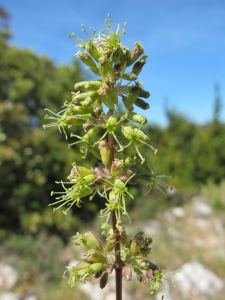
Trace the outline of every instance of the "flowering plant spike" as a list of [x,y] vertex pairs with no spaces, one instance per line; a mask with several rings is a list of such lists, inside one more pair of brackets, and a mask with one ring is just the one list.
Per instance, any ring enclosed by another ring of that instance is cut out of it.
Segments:
[[151,95],[144,88],[142,83],[137,80],[147,60],[147,55],[144,55],[144,48],[140,42],[135,42],[134,48],[130,49],[122,44],[121,39],[125,32],[124,28],[113,31],[112,22],[109,15],[105,22],[108,32],[103,31],[97,32],[93,30],[93,37],[89,38],[86,30],[82,24],[82,29],[89,39],[86,43],[73,33],[69,36],[77,41],[78,51],[75,55],[94,73],[95,79],[88,81],[79,82],[74,85],[75,91],[71,92],[71,101],[64,103],[59,113],[50,112],[45,119],[54,119],[53,123],[45,125],[45,127],[56,126],[66,135],[66,128],[81,127],[83,132],[81,136],[71,133],[75,141],[69,146],[77,145],[85,158],[88,152],[92,153],[98,161],[96,165],[88,168],[78,166],[73,161],[73,167],[66,181],[57,182],[63,186],[63,192],[52,192],[52,195],[56,195],[56,201],[49,205],[54,205],[56,209],[62,208],[65,215],[74,204],[78,207],[85,204],[84,197],[88,196],[93,201],[96,193],[105,198],[105,207],[100,212],[105,243],[101,243],[92,232],[78,233],[74,239],[75,245],[84,245],[87,249],[81,262],[71,268],[68,283],[72,287],[78,282],[84,283],[92,277],[99,278],[100,288],[105,288],[109,276],[114,270],[116,275],[116,300],[122,299],[122,275],[128,281],[132,280],[133,273],[141,283],[149,283],[150,293],[156,292],[164,275],[164,271],[159,268],[147,258],[151,250],[152,239],[145,236],[144,232],[139,232],[130,240],[122,224],[123,215],[129,218],[126,206],[126,197],[134,198],[129,191],[129,185],[134,185],[143,182],[151,188],[156,186],[164,193],[168,186],[161,179],[165,175],[157,176],[153,173],[140,173],[133,167],[137,164],[146,162],[143,154],[138,147],[143,144],[152,150],[153,156],[157,151],[150,143],[150,138],[141,127],[147,123],[147,119],[135,111],[136,106],[146,111],[150,106],[145,100]]

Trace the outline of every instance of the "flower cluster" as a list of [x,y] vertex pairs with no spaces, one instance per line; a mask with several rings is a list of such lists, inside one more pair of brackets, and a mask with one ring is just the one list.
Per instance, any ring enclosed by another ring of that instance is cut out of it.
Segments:
[[[66,136],[70,127],[71,137],[76,139],[69,146],[79,145],[84,159],[89,151],[100,161],[96,165],[89,168],[78,166],[74,163],[67,182],[61,181],[64,191],[60,192],[52,192],[52,195],[58,194],[56,201],[50,205],[58,205],[57,209],[66,205],[65,214],[74,205],[81,206],[83,198],[87,196],[92,200],[96,193],[105,198],[105,208],[101,210],[100,215],[103,221],[103,226],[109,226],[108,221],[112,216],[112,227],[107,232],[104,247],[90,231],[84,234],[77,234],[75,241],[76,245],[84,244],[88,249],[81,262],[70,270],[69,284],[73,287],[76,281],[83,283],[88,279],[92,277],[100,278],[100,287],[102,288],[106,285],[109,273],[118,268],[123,269],[123,274],[127,280],[131,280],[133,271],[141,283],[146,283],[148,279],[152,291],[156,290],[163,277],[163,272],[155,265],[146,258],[150,251],[151,238],[145,237],[143,232],[138,233],[132,240],[128,239],[126,233],[121,225],[122,220],[121,215],[125,215],[129,218],[126,207],[126,196],[133,197],[129,192],[129,184],[134,185],[143,182],[150,186],[149,191],[155,186],[164,193],[168,186],[160,179],[166,175],[157,176],[153,173],[141,173],[133,167],[146,161],[140,150],[140,146],[145,145],[157,153],[157,149],[150,145],[150,137],[144,131],[142,127],[147,123],[146,117],[134,111],[136,107],[146,110],[150,107],[146,100],[151,94],[143,88],[143,84],[137,80],[147,60],[143,47],[140,42],[135,42],[133,50],[121,44],[121,37],[125,33],[124,29],[113,31],[112,26],[112,21],[109,16],[105,23],[110,34],[106,35],[104,31],[96,33],[93,29],[94,36],[86,42],[79,38],[74,34],[70,35],[76,39],[79,49],[75,56],[79,58],[97,77],[92,80],[75,83],[70,102],[66,101],[60,111],[56,113],[46,109],[50,114],[46,115],[46,119],[53,120],[52,123],[47,124],[43,127],[57,126]],[[83,128],[83,134],[78,135],[73,132],[74,126]],[[115,251],[115,260],[113,258],[111,251]],[[82,27],[84,32],[88,35],[86,29]]]
[[[74,240],[75,245],[83,245],[89,250],[82,256],[82,261],[75,266],[68,269],[69,273],[70,273],[68,281],[69,285],[73,288],[77,280],[83,284],[89,279],[93,277],[96,278],[100,278],[100,288],[104,288],[106,286],[108,279],[108,275],[112,273],[115,268],[117,267],[112,254],[116,242],[115,235],[111,229],[111,234],[109,234],[105,242],[104,246],[90,230],[84,234],[77,234]],[[151,250],[150,246],[152,242],[152,238],[145,237],[144,233],[140,232],[135,235],[133,239],[129,239],[124,229],[118,227],[117,233],[120,237],[121,242],[123,246],[121,249],[121,257],[123,264],[122,266],[123,270],[123,274],[127,281],[131,281],[133,271],[135,274],[137,279],[144,284],[149,281],[150,288],[152,293],[157,290],[162,281],[164,275],[164,271],[159,269],[154,263],[146,259]]]

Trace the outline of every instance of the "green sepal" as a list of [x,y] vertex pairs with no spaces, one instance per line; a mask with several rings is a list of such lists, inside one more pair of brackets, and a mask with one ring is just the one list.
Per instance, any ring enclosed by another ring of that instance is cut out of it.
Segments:
[[93,107],[89,106],[90,107],[80,106],[73,105],[72,110],[74,113],[82,115],[89,114],[93,112]]
[[79,58],[92,70],[95,74],[99,75],[99,70],[95,63],[91,57],[91,56],[86,53],[78,53]]
[[99,60],[100,55],[99,52],[91,40],[86,44],[86,48],[87,50],[94,59],[98,62]]
[[81,117],[74,115],[76,116],[71,116],[65,117],[61,119],[60,118],[57,122],[60,124],[65,125],[65,124],[69,126],[70,125],[75,126],[79,126],[83,125],[83,124],[86,120],[85,118],[81,118]]
[[85,233],[80,235],[79,237],[84,246],[89,249],[95,249],[101,251],[103,250],[102,244],[100,242],[96,237],[91,231],[89,231]]
[[106,263],[107,261],[106,257],[103,255],[102,251],[100,251],[96,249],[91,249],[86,252],[86,254],[81,258],[85,261],[91,263],[101,262],[102,263]]
[[122,75],[122,78],[129,81],[133,81],[137,80],[137,75],[132,72],[128,72],[130,73],[126,73]]
[[133,121],[134,122],[144,125],[147,123],[147,118],[139,114],[132,112],[128,112],[127,114],[127,118]]
[[141,42],[135,42],[135,46],[131,51],[127,60],[127,67],[131,65],[142,55],[144,51],[144,47],[139,43]]

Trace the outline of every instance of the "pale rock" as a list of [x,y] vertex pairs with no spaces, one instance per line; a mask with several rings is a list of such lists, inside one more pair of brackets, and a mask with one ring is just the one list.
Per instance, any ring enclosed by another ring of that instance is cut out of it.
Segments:
[[20,295],[12,293],[2,293],[4,294],[0,294],[0,300],[21,300],[22,298]]
[[173,216],[177,218],[181,218],[184,217],[185,213],[184,209],[181,207],[175,207],[171,209],[171,212]]
[[212,216],[213,211],[212,207],[209,205],[205,203],[201,202],[194,202],[192,207],[193,207],[194,212],[199,215],[206,217],[210,216],[211,214]]
[[18,279],[18,274],[17,272],[12,266],[4,264],[5,263],[0,263],[0,288],[2,288],[7,291],[9,291],[16,283]]
[[186,298],[190,299],[191,295],[192,296],[213,295],[218,292],[224,289],[224,281],[213,272],[203,265],[197,262],[193,261],[192,262],[188,262],[183,265],[180,269],[180,273],[175,273],[173,277],[176,285],[176,289],[179,289],[185,300]]

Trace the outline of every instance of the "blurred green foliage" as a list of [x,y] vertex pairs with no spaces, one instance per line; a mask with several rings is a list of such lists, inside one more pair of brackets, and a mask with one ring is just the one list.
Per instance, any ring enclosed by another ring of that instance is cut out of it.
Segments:
[[74,148],[68,149],[68,144],[64,136],[59,133],[57,128],[51,128],[43,131],[43,126],[45,113],[43,108],[47,107],[53,110],[61,107],[66,100],[71,98],[71,92],[75,82],[83,80],[85,75],[78,62],[74,62],[71,66],[65,65],[56,66],[50,59],[36,55],[29,50],[22,50],[8,44],[9,35],[0,34],[0,157],[0,239],[9,231],[19,232],[28,231],[34,234],[46,226],[49,231],[58,233],[65,237],[71,234],[71,229],[75,230],[79,227],[80,218],[85,219],[89,218],[88,213],[94,212],[96,208],[90,201],[86,212],[81,210],[74,216],[70,212],[66,218],[61,212],[52,213],[52,209],[48,205],[56,200],[50,197],[51,190],[62,189],[55,181],[65,180],[70,173],[71,165],[75,160],[78,164],[81,156]]

